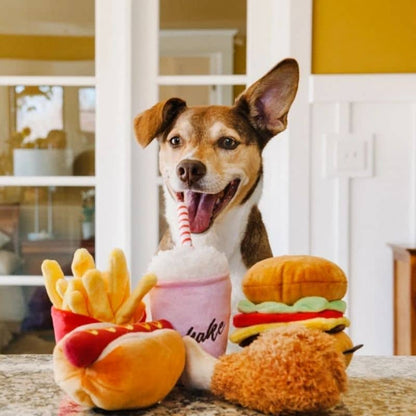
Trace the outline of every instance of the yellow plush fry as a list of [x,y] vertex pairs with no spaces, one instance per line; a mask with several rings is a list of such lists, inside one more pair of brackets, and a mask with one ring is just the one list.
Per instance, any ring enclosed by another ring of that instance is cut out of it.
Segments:
[[98,320],[108,322],[113,322],[114,317],[106,290],[106,284],[102,277],[101,272],[95,269],[86,272],[82,278],[85,289],[88,296],[89,307],[92,317]]
[[74,313],[89,316],[86,300],[85,299],[81,292],[80,292],[76,290],[70,292],[68,297],[66,299],[68,303],[69,309]]
[[101,276],[105,284],[105,286],[108,293],[110,285],[109,283],[110,279],[110,275],[108,271],[102,271],[101,274]]
[[143,316],[143,314],[146,308],[146,305],[142,300],[139,305],[134,312],[130,321],[131,323],[138,322]]
[[65,309],[69,310],[68,300],[69,302],[71,292],[75,290],[73,279],[67,281],[67,286],[63,300],[63,305],[65,305]]
[[62,299],[64,298],[66,290],[67,290],[68,282],[66,279],[62,278],[63,279],[59,279],[56,283],[56,290]]
[[129,274],[125,257],[123,251],[119,249],[115,249],[110,253],[109,266],[109,292],[111,307],[114,312],[115,313],[119,308],[130,291],[129,284]]
[[58,263],[54,260],[43,260],[41,267],[42,273],[45,281],[45,285],[49,298],[54,306],[56,308],[60,309],[62,306],[62,298],[57,291],[56,288],[57,281],[64,278],[64,275],[62,270]]
[[74,278],[81,278],[87,270],[95,268],[95,263],[93,258],[91,254],[84,248],[80,248],[75,251],[71,267]]
[[76,290],[82,293],[82,294],[87,301],[88,297],[88,296],[81,277],[74,277],[73,279],[69,280],[73,288],[73,290]]
[[116,324],[122,324],[130,322],[136,309],[139,307],[144,296],[156,285],[157,281],[157,277],[153,274],[147,274],[140,280],[137,286],[126,301],[125,301],[116,314]]
[[[86,296],[78,289],[80,286],[79,282],[81,281],[82,288],[85,292],[85,289],[82,284],[82,280],[74,278],[69,280],[68,279],[68,283],[64,298],[63,299],[63,303],[66,307],[66,309],[71,311],[75,313],[80,313],[89,316]],[[82,297],[77,294],[73,296],[73,292],[79,293]],[[75,312],[75,308],[77,310],[81,310],[84,312]]]

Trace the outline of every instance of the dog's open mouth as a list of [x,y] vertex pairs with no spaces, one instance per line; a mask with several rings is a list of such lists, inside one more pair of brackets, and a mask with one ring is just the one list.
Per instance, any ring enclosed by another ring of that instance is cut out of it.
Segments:
[[197,192],[190,190],[178,193],[176,195],[178,199],[184,201],[188,209],[191,232],[194,233],[202,233],[209,229],[214,220],[219,214],[229,203],[233,198],[237,190],[240,183],[240,179],[233,179],[221,192],[214,194]]

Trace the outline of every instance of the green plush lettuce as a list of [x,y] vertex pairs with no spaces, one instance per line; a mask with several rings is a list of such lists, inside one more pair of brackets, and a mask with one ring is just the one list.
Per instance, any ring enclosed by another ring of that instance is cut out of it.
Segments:
[[329,301],[323,297],[313,296],[305,297],[300,299],[292,305],[288,305],[280,302],[275,302],[269,301],[258,304],[255,304],[246,299],[239,302],[238,306],[238,310],[243,313],[250,313],[254,312],[265,313],[284,313],[307,312],[320,312],[324,310],[333,310],[345,313],[346,307],[346,303],[342,300]]

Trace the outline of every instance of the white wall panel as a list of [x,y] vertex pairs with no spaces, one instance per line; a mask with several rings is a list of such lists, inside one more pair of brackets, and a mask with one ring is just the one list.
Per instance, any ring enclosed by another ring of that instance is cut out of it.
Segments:
[[272,249],[275,254],[293,254],[297,253],[308,254],[310,250],[309,221],[309,109],[309,80],[311,61],[311,52],[308,41],[310,39],[312,19],[312,0],[262,0],[260,8],[258,0],[248,0],[247,50],[247,75],[249,82],[255,80],[283,58],[294,57],[300,64],[300,81],[296,99],[289,113],[288,130],[271,140],[264,150],[264,189],[260,205],[264,221],[267,228]]
[[365,343],[368,351],[375,354],[392,354],[393,339],[392,313],[393,309],[392,276],[392,259],[391,252],[387,244],[391,242],[408,242],[410,225],[409,221],[411,173],[411,156],[412,140],[409,108],[409,104],[393,103],[360,103],[354,105],[353,125],[356,130],[375,133],[374,176],[369,178],[357,178],[352,181],[351,194],[351,274],[352,278],[351,295],[352,302],[350,315],[354,324],[353,333],[357,341]]
[[[336,102],[316,102],[312,104],[311,161],[311,254],[327,257],[339,263],[346,261],[349,281],[348,314],[352,322],[350,334],[355,342],[366,344],[361,354],[392,355],[393,343],[392,255],[387,243],[392,242],[409,243],[413,235],[412,224],[414,220],[413,194],[414,188],[414,156],[415,142],[413,122],[413,106],[412,102],[364,101],[347,104],[348,114],[339,113],[341,98]],[[352,134],[363,136],[374,134],[374,166],[373,177],[351,177],[347,188],[340,188],[340,177],[325,177],[322,172],[325,161],[324,148],[324,134],[339,132],[342,125],[347,126]],[[345,261],[337,250],[337,245],[344,248],[340,251],[349,254]],[[350,120],[338,120],[339,115]],[[340,194],[336,189],[343,189]]]
[[323,135],[329,132],[336,132],[336,127],[335,123],[336,117],[336,106],[332,103],[317,103],[312,106],[311,116],[312,120],[311,148],[311,172],[310,176],[311,190],[311,247],[313,254],[333,260],[335,260],[335,248],[336,228],[335,201],[334,197],[336,180],[332,178],[325,178],[323,174],[325,161]]

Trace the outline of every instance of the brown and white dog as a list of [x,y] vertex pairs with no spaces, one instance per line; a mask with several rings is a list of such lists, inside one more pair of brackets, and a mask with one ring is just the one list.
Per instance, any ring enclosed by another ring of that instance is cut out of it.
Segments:
[[160,145],[159,157],[161,174],[163,178],[166,203],[166,216],[169,227],[160,244],[160,249],[165,250],[171,248],[179,242],[179,236],[176,212],[176,199],[183,198],[188,208],[193,242],[195,246],[210,245],[225,253],[229,261],[233,290],[233,305],[242,298],[241,280],[247,269],[255,263],[272,255],[266,231],[257,205],[261,195],[262,181],[262,150],[271,138],[286,128],[288,112],[296,94],[299,76],[298,63],[292,59],[286,59],[278,64],[237,98],[234,106],[220,106],[188,107],[183,99],[173,98],[159,103],[136,117],[134,123],[135,133],[138,141],[144,148],[156,137]]

